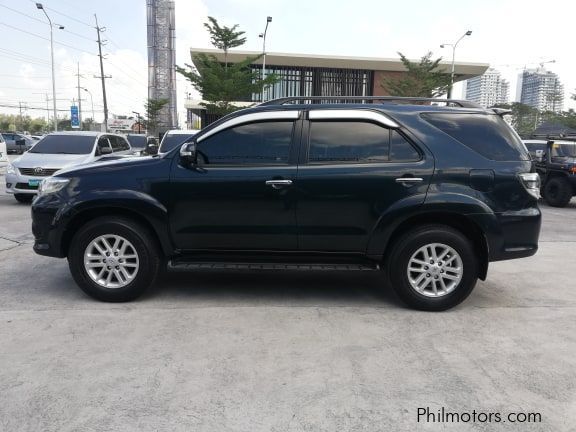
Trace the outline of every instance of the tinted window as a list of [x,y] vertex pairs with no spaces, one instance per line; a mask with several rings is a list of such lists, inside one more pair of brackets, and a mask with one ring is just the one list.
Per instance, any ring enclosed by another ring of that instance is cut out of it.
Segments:
[[220,132],[198,143],[199,157],[199,162],[207,164],[287,164],[288,162],[293,125],[292,121],[277,121],[273,122],[260,122],[240,125]]
[[106,147],[111,147],[108,137],[101,137],[98,141],[98,148],[100,149]]
[[497,115],[462,113],[429,113],[421,115],[425,120],[458,141],[476,152],[489,159],[498,161],[525,160],[531,159],[523,143],[512,129],[501,117]]
[[183,143],[189,138],[195,135],[197,133],[192,133],[190,134],[166,134],[163,138],[161,142],[160,153],[164,153],[168,152]]
[[576,144],[563,144],[553,143],[551,150],[551,158],[576,158]]
[[415,149],[413,145],[408,142],[400,133],[394,130],[391,130],[390,134],[390,160],[394,162],[407,162],[418,161],[421,157],[419,152]]
[[92,152],[94,145],[95,137],[91,136],[77,136],[55,135],[47,135],[32,148],[28,153],[57,154],[88,154]]
[[347,121],[315,121],[310,123],[309,154],[309,163],[368,163],[389,161],[389,130],[381,126],[369,122]]
[[144,135],[128,135],[128,140],[130,144],[133,149],[142,149],[146,146],[147,140],[146,136]]
[[128,144],[125,141],[122,137],[114,136],[108,136],[109,140],[111,144],[113,151],[115,152],[128,150],[129,148]]

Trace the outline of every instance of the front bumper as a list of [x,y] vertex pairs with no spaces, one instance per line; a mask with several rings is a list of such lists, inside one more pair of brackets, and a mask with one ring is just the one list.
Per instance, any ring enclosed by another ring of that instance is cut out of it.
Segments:
[[46,256],[62,258],[65,257],[63,242],[65,231],[65,225],[60,216],[62,211],[63,205],[62,201],[57,194],[50,194],[46,196],[40,196],[33,202],[31,207],[32,223],[32,232],[35,238],[33,249],[37,254]]
[[47,176],[29,176],[23,175],[18,172],[17,174],[5,174],[6,192],[10,194],[37,194],[38,186],[39,182],[43,180]]

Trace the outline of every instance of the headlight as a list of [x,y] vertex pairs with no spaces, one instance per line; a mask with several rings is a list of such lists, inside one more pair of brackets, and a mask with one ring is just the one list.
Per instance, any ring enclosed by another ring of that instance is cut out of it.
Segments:
[[536,173],[520,173],[519,176],[525,189],[535,198],[538,199],[540,198],[540,176]]
[[13,175],[17,174],[16,169],[13,165],[9,163],[7,166],[6,170],[6,174],[13,174]]
[[65,178],[53,177],[46,177],[40,184],[38,190],[38,194],[39,196],[57,192],[64,188],[68,184],[70,180]]

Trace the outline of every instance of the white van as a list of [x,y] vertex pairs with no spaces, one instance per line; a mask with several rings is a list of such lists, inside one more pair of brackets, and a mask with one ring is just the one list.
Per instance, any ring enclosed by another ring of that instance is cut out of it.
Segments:
[[0,168],[1,168],[5,167],[8,163],[7,150],[7,146],[5,141],[1,134],[0,135]]
[[190,129],[188,130],[168,130],[164,135],[161,141],[158,152],[160,154],[166,153],[182,144],[189,138],[195,135],[200,130]]

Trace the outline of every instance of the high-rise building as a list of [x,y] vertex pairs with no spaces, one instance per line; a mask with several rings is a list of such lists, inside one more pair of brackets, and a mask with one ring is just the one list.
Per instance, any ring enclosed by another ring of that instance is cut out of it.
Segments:
[[541,111],[550,111],[557,112],[562,111],[564,99],[564,88],[556,74],[545,70],[541,67],[537,69],[525,70],[519,75],[517,97],[521,103],[531,106]]
[[506,80],[502,78],[500,72],[490,67],[483,75],[467,80],[466,85],[466,99],[476,103],[486,108],[499,104],[509,103],[509,84]]
[[157,124],[154,132],[163,132],[177,127],[176,82],[175,57],[175,8],[173,0],[147,0],[147,22],[148,62],[148,98],[152,100],[164,100],[168,101],[160,110],[156,119]]

